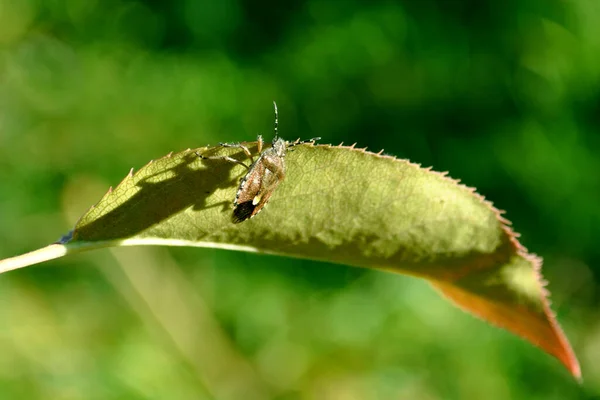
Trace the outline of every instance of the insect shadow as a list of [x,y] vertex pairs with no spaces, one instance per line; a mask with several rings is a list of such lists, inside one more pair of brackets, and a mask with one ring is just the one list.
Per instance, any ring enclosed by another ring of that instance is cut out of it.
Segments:
[[[207,198],[218,189],[236,187],[239,183],[239,176],[231,180],[231,171],[235,164],[225,162],[217,168],[195,168],[191,165],[201,162],[193,150],[189,150],[188,154],[180,155],[176,154],[172,157],[181,157],[181,161],[172,167],[161,169],[155,173],[146,175],[135,183],[136,193],[113,209],[101,216],[84,225],[79,221],[72,234],[60,240],[64,243],[70,239],[85,240],[109,240],[126,238],[139,235],[166,220],[172,218],[189,218],[181,211],[190,208],[194,211],[200,211],[215,207],[223,207],[223,210],[231,210],[231,199],[216,203],[207,205]],[[113,193],[119,190],[121,185],[127,184],[128,177],[114,189]],[[99,203],[99,207],[109,207],[105,199]],[[159,160],[144,167],[140,171],[158,164]],[[198,230],[198,239],[202,238],[202,230]],[[232,157],[242,157],[242,154],[233,154]]]
[[[142,235],[147,230],[147,237],[155,237],[165,233],[159,231],[151,231],[153,227],[170,218],[188,218],[181,221],[174,220],[173,223],[194,224],[194,220],[181,212],[191,207],[195,212],[221,206],[223,211],[229,211],[233,202],[232,222],[238,223],[253,217],[265,206],[275,189],[285,176],[285,153],[296,145],[314,141],[321,138],[316,138],[304,141],[287,142],[277,136],[278,119],[277,107],[274,101],[275,114],[274,131],[275,135],[271,146],[263,150],[263,141],[259,135],[257,142],[245,142],[233,144],[223,144],[200,152],[191,150],[170,157],[181,158],[173,167],[158,170],[153,174],[147,170],[159,165],[162,159],[143,167],[138,173],[145,175],[135,183],[136,193],[108,212],[86,224],[78,222],[72,234],[61,239],[61,244],[71,239],[86,240],[110,240]],[[235,196],[207,206],[207,198],[218,189],[239,186]],[[237,164],[247,168],[246,174],[232,180],[231,171]],[[210,233],[198,225],[194,232],[196,241]],[[113,192],[123,189],[121,185],[127,185],[135,176],[126,178]],[[198,163],[200,159],[208,168],[192,168],[191,164]],[[110,207],[110,203],[104,200],[99,203],[99,207]],[[214,162],[220,163],[219,169],[214,167]],[[241,161],[248,161],[252,162],[248,165]],[[254,162],[253,155],[258,158]]]

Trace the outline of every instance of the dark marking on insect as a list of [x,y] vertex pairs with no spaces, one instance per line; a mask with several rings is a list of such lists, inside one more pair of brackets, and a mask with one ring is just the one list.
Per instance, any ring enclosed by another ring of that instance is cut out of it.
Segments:
[[257,139],[257,151],[259,155],[255,162],[249,148],[241,143],[230,144],[221,142],[219,146],[239,148],[250,158],[251,162],[249,166],[240,161],[228,156],[221,156],[207,157],[196,153],[201,159],[219,159],[238,164],[247,169],[247,174],[242,178],[235,197],[232,218],[232,223],[240,223],[257,215],[266,206],[277,186],[285,179],[285,157],[289,148],[300,144],[314,143],[319,137],[303,141],[288,142],[278,137],[278,114],[277,105],[273,101],[275,114],[274,131],[274,136],[271,147],[263,151],[264,142],[260,134]]

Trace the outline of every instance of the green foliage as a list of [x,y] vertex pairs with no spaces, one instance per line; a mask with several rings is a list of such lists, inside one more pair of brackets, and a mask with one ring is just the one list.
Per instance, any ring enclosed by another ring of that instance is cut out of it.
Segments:
[[188,150],[153,161],[139,171],[128,176],[77,222],[70,243],[116,241],[157,242],[161,240],[194,244],[244,246],[273,253],[301,256],[358,266],[406,269],[414,274],[428,276],[427,265],[441,268],[470,261],[479,254],[492,254],[508,240],[495,211],[470,190],[439,174],[419,167],[406,161],[349,148],[299,145],[286,156],[286,180],[277,189],[265,212],[239,226],[230,224],[230,216],[239,181],[246,171],[241,166],[225,161],[199,159],[196,154],[228,155],[247,162],[241,150],[224,148]]

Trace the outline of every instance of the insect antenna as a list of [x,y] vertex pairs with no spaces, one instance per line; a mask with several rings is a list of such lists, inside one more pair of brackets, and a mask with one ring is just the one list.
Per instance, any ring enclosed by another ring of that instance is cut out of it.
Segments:
[[273,101],[275,118],[274,123],[274,140],[278,138],[278,111],[277,106],[275,101]]

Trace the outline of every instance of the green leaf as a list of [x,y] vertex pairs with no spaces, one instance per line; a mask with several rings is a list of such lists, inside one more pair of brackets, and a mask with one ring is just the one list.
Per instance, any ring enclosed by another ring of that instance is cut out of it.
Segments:
[[[171,154],[150,163],[135,173],[131,172],[116,188],[112,189],[80,219],[71,233],[58,243],[29,254],[0,262],[1,272],[66,254],[98,247],[132,245],[175,245],[215,247],[292,256],[403,273],[426,279],[462,308],[492,323],[523,337],[559,359],[576,378],[581,377],[578,362],[549,307],[539,271],[541,262],[522,247],[498,210],[472,190],[441,174],[403,160],[350,147],[305,144],[294,147],[286,156],[286,178],[276,189],[269,203],[260,214],[240,224],[231,223],[232,204],[240,179],[247,172],[242,166],[224,160],[200,159],[195,152],[208,156],[228,155],[248,164],[247,156],[238,148],[208,147]],[[246,145],[256,153],[256,141]]]

